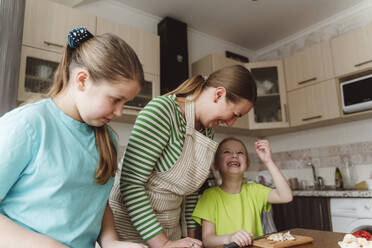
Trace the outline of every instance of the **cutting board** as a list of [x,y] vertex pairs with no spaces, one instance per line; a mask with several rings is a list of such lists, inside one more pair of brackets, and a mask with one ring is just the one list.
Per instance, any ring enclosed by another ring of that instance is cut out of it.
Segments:
[[267,248],[278,248],[295,246],[296,245],[308,243],[313,241],[313,238],[311,237],[299,235],[291,235],[295,237],[295,240],[288,241],[290,240],[282,241],[272,241],[265,238],[267,237],[257,240],[253,241],[253,245],[258,247]]

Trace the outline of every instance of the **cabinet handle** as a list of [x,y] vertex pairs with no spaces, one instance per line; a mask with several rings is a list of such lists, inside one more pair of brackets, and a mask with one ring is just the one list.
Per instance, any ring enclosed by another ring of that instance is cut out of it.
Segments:
[[287,104],[284,104],[285,118],[287,119],[284,121],[289,122],[289,115],[288,108]]
[[48,46],[54,46],[62,48],[65,46],[58,44],[46,41],[44,41],[44,45],[45,44]]
[[315,77],[302,81],[298,82],[298,86],[299,85],[309,82],[313,81],[317,79],[317,77]]
[[302,121],[306,121],[320,118],[322,117],[322,115],[318,115],[316,116],[309,117],[305,118],[302,118]]
[[362,62],[360,63],[355,65],[355,67],[358,67],[372,62],[372,59],[364,62]]

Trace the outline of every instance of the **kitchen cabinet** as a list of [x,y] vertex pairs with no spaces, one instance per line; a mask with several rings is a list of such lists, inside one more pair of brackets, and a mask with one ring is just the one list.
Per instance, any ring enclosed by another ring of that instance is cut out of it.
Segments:
[[331,40],[332,55],[333,59],[335,75],[338,77],[341,77],[349,75],[353,73],[360,72],[372,68],[372,51],[371,47],[372,41],[372,23],[366,26],[339,36]]
[[110,33],[116,34],[127,42],[133,49],[136,53],[140,60],[143,66],[144,72],[153,74],[160,75],[160,41],[159,36],[154,34],[135,29],[126,25],[113,22],[109,20],[99,17],[97,17],[97,34]]
[[273,204],[272,206],[274,222],[278,231],[282,231],[287,229],[296,228],[304,228],[320,230],[331,231],[332,229],[330,210],[330,202],[329,198],[325,197],[301,197],[295,196],[292,202],[285,204]]
[[53,77],[54,73],[57,68],[62,56],[61,54],[55,52],[51,52],[39,49],[32,48],[27,46],[22,46],[20,66],[20,70],[18,88],[18,95],[17,100],[21,102],[31,99],[35,99],[43,97],[47,92],[53,81]]
[[337,83],[335,79],[331,79],[323,82],[312,85],[307,86],[293,91],[287,92],[290,121],[291,128],[293,126],[297,126],[320,121],[332,119],[340,117],[340,112]]
[[70,30],[77,27],[84,26],[93,34],[95,34],[96,26],[96,17],[85,13],[76,9],[74,9],[46,0],[26,0],[23,36],[23,45],[55,52],[61,53],[63,52],[63,48],[67,42],[67,35]]
[[317,44],[284,59],[284,64],[286,80],[286,87],[287,91],[289,91],[306,86],[307,85],[323,81],[334,77],[332,59],[331,54],[330,41]]
[[256,80],[257,88],[257,99],[253,110],[251,110],[248,114],[249,129],[253,130],[256,129],[263,129],[282,128],[289,127],[289,122],[287,112],[287,101],[284,76],[282,61],[278,60],[276,61],[269,61],[249,63],[245,65],[251,72]]
[[270,61],[250,63],[246,63],[246,64],[214,54],[210,54],[192,64],[192,75],[201,75],[206,76],[219,69],[236,64],[242,65],[251,71],[257,81],[258,91],[258,95],[256,104],[253,110],[249,112],[247,116],[240,118],[234,123],[233,128],[248,129],[261,129],[287,127],[289,126],[288,120],[286,116],[286,94],[282,61]]
[[115,120],[123,122],[134,122],[136,117],[139,112],[153,97],[161,95],[160,94],[160,77],[161,76],[148,73],[144,73],[145,78],[145,82],[141,90],[137,96],[131,101],[126,103],[124,107],[123,114],[123,116],[115,119]]
[[146,81],[139,94],[131,101],[124,105],[123,116],[117,119],[118,121],[127,122],[133,122],[138,112],[154,97],[160,95],[160,41],[159,36],[150,33],[135,29],[126,25],[117,23],[97,16],[97,34],[112,33],[117,35],[128,43],[133,49],[135,51],[143,66]]
[[214,54],[210,54],[193,63],[192,64],[192,76],[198,75],[207,76],[211,74],[213,72],[224,67],[238,64],[242,65],[244,64],[240,62],[232,59],[227,58],[223,56]]

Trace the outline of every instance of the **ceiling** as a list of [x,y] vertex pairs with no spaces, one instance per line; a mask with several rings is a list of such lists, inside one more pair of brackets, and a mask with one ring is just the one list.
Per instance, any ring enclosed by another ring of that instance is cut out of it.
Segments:
[[223,40],[231,42],[248,49],[254,50],[258,50],[307,28],[358,4],[363,0],[115,0],[131,7],[151,14],[158,17],[163,18],[167,16],[174,18],[186,23],[189,27]]

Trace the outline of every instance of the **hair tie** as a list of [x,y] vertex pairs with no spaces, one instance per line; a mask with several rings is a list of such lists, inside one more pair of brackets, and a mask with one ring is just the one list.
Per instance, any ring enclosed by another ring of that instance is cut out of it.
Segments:
[[202,75],[203,78],[205,82],[207,81],[208,77],[207,75]]
[[91,38],[95,37],[84,27],[78,27],[80,28],[75,28],[71,30],[68,34],[68,44],[71,48],[75,49],[77,48],[83,43]]

